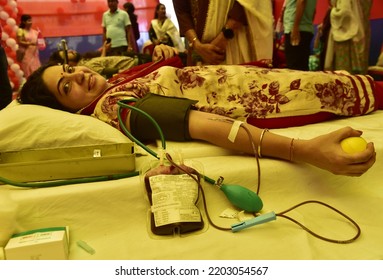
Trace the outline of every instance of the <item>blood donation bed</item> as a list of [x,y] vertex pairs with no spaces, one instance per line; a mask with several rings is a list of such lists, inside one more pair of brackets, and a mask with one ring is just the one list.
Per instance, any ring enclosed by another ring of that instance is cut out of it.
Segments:
[[[308,165],[265,158],[260,159],[260,177],[258,179],[256,158],[232,152],[202,142],[191,142],[185,143],[167,142],[167,151],[173,155],[182,155],[185,164],[193,167],[214,180],[224,176],[224,183],[238,185],[255,191],[260,178],[259,196],[264,203],[260,214],[279,213],[304,201],[317,201],[325,203],[338,210],[354,221],[360,228],[361,233],[358,237],[357,227],[344,217],[322,204],[312,203],[302,205],[286,214],[319,235],[333,240],[347,240],[357,236],[355,240],[345,244],[326,241],[316,237],[288,219],[279,216],[267,223],[246,227],[236,233],[231,230],[231,225],[255,218],[233,206],[218,187],[206,182],[202,184],[205,195],[206,209],[200,194],[194,215],[201,215],[203,223],[199,230],[183,234],[161,235],[154,234],[151,227],[150,208],[142,175],[113,180],[94,182],[80,182],[63,186],[32,188],[18,187],[8,184],[0,185],[1,206],[0,213],[3,239],[14,233],[43,228],[69,227],[69,259],[77,260],[86,259],[183,259],[283,259],[290,260],[313,259],[383,259],[382,229],[383,225],[383,187],[381,177],[383,166],[383,111],[376,111],[368,115],[334,120],[302,126],[273,130],[283,135],[299,138],[309,138],[346,126],[362,130],[365,140],[374,142],[377,153],[377,161],[369,171],[360,177],[350,177],[335,175]],[[33,105],[23,105],[4,109],[0,113],[1,129],[0,152],[12,151],[93,145],[102,145],[130,143],[128,139],[115,129],[90,117],[71,114]],[[157,160],[141,148],[136,146],[134,168],[138,173]],[[8,174],[0,161],[0,174],[3,178]],[[59,166],[66,169],[68,174],[77,166]],[[149,145],[155,152],[160,147],[159,143]],[[93,250],[84,250],[84,242]],[[121,162],[115,165],[121,169]],[[23,116],[28,116],[28,122]]]

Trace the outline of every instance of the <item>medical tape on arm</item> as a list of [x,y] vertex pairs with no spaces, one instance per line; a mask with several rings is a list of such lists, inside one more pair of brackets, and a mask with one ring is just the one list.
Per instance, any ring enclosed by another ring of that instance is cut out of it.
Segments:
[[237,135],[240,128],[243,123],[244,122],[240,121],[236,120],[237,121],[234,121],[229,134],[228,136],[228,140],[232,142],[233,143],[234,143]]

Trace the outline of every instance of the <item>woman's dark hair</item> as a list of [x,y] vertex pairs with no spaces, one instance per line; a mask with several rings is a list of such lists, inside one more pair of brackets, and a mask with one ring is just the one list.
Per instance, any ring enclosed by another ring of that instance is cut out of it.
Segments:
[[[52,52],[49,58],[48,63],[53,64],[64,64],[64,59],[61,55],[60,52],[64,52],[60,50],[58,50],[53,52]],[[90,52],[86,53],[87,55],[87,57],[85,57],[82,55],[76,52],[76,55],[72,58],[69,60],[77,63],[83,58],[88,58],[87,59],[91,58],[98,57],[101,55],[101,52],[97,51],[95,52]]]
[[49,58],[48,63],[51,64],[62,64],[64,63],[64,59],[61,57],[60,52],[59,50],[57,51],[52,52]]
[[30,75],[25,83],[22,87],[18,97],[18,101],[22,104],[29,104],[40,105],[60,110],[69,111],[69,110],[59,103],[55,96],[48,88],[45,84],[42,78],[44,71],[48,68],[57,64],[48,63],[48,64],[42,66],[35,71]]
[[157,4],[155,8],[154,19],[158,19],[158,12],[161,6],[165,7],[166,9],[166,6],[164,4],[160,3],[158,4]]
[[135,37],[135,40],[138,40],[140,37],[140,33],[139,29],[138,22],[137,23],[138,18],[136,14],[134,14],[135,8],[134,4],[130,2],[126,2],[123,6],[125,10],[129,15]]
[[134,4],[130,2],[126,2],[123,6],[123,8],[127,11],[129,15],[133,14],[135,10],[135,8]]
[[32,19],[31,15],[27,14],[23,14],[20,19],[21,22],[20,23],[19,27],[24,29],[26,25],[26,21]]

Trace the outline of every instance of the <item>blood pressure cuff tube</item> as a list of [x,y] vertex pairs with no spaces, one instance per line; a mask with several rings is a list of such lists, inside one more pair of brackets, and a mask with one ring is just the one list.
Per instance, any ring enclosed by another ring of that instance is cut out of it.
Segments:
[[[158,124],[161,129],[166,140],[177,141],[186,141],[191,140],[188,123],[189,119],[189,113],[191,108],[197,101],[184,98],[164,96],[153,94],[149,94],[136,102],[135,107],[149,114]],[[130,115],[130,129],[133,136],[141,141],[159,139],[160,135],[159,132],[151,120],[136,110],[132,109]]]

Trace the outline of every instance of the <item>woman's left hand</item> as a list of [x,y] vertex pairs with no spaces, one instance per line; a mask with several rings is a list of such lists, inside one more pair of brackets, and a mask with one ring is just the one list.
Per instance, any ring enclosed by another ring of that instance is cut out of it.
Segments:
[[345,152],[340,145],[341,141],[349,137],[359,137],[362,133],[361,131],[355,130],[350,127],[346,127],[327,134],[319,136],[309,140],[294,140],[294,160],[298,161],[302,161],[323,169],[327,170],[337,175],[360,176],[372,167],[376,160],[376,154],[373,143],[368,143],[366,148],[364,151],[351,154]]

